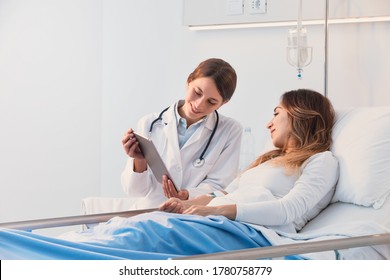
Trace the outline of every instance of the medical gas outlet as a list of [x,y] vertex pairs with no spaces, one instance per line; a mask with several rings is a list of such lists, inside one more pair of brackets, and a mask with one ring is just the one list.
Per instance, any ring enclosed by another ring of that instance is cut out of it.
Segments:
[[250,4],[249,11],[250,14],[261,14],[266,13],[266,10],[267,0],[250,0]]
[[230,16],[234,16],[247,14],[252,15],[258,14],[262,14],[266,13],[267,7],[267,0],[226,0],[226,14]]

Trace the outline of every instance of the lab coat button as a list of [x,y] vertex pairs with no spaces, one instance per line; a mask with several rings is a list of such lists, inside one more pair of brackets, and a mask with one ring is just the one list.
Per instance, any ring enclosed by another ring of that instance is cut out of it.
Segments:
[[181,172],[181,168],[182,167],[178,166],[174,169],[178,172]]

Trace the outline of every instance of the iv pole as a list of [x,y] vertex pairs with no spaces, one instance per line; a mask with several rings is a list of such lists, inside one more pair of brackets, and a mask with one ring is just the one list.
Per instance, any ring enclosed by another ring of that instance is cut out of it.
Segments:
[[329,7],[329,0],[326,0],[325,3],[325,44],[324,48],[325,52],[324,57],[324,94],[327,98],[328,94],[328,27]]

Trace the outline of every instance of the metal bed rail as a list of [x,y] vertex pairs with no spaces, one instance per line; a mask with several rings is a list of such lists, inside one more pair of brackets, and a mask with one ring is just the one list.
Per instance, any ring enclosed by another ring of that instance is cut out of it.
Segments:
[[157,208],[153,208],[149,209],[145,209],[126,211],[95,214],[82,215],[72,216],[53,218],[30,220],[12,222],[0,223],[0,228],[4,228],[22,230],[33,230],[47,228],[60,227],[76,225],[87,224],[94,224],[108,221],[110,219],[117,216],[122,217],[129,217],[158,210]]
[[337,239],[316,241],[301,242],[292,244],[272,246],[249,249],[239,250],[226,252],[206,254],[196,255],[185,257],[175,258],[175,260],[251,260],[262,259],[277,258],[294,255],[330,251],[360,247],[390,244],[390,233],[383,233],[385,234],[380,234],[352,237],[345,237]]
[[[175,258],[173,260],[249,260],[275,258],[299,254],[304,254],[317,252],[330,251],[352,248],[390,244],[390,233],[385,233],[354,237],[341,237],[336,239],[294,243],[290,244],[265,247],[206,254],[197,255]],[[55,227],[59,227],[86,224],[92,224],[104,222],[116,216],[123,217],[129,217],[158,210],[156,207],[151,209],[133,210],[129,211],[94,214],[53,218],[21,221],[15,222],[0,223],[0,228],[23,230],[32,230]]]

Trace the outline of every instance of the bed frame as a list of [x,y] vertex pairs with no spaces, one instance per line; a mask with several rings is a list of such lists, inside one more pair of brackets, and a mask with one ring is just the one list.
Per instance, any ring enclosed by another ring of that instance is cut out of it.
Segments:
[[[227,252],[216,253],[196,255],[186,257],[176,258],[174,260],[249,260],[277,258],[292,255],[328,251],[370,246],[390,244],[390,233],[378,234],[327,240],[297,243],[291,244],[239,250]],[[114,217],[130,217],[144,213],[155,211],[158,209],[154,208],[152,209],[136,210],[107,213],[83,215],[31,220],[4,223],[0,223],[0,228],[4,228],[20,230],[28,230],[28,231],[47,228],[70,226],[105,222]]]

